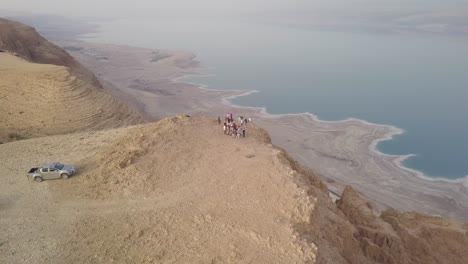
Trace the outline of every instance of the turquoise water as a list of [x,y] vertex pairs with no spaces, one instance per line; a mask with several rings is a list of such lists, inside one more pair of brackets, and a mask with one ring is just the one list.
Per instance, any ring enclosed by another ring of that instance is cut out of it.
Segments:
[[126,20],[102,23],[102,32],[92,37],[93,41],[124,44],[151,48],[178,49],[194,52],[202,63],[215,76],[189,79],[215,89],[256,89],[259,93],[235,99],[234,103],[241,105],[265,107],[268,112],[277,114],[311,112],[326,120],[340,120],[352,117],[376,123],[393,125],[403,129],[405,133],[391,140],[380,143],[378,149],[387,154],[416,154],[405,162],[406,166],[423,172],[429,176],[456,179],[468,174],[468,40],[434,36],[415,36],[315,31],[310,31],[278,26],[240,22],[218,21],[146,21]]

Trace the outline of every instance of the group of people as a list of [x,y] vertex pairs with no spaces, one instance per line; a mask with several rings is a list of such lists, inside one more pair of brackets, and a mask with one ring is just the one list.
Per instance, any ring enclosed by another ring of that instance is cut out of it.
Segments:
[[[223,128],[224,134],[229,135],[238,139],[242,137],[245,138],[246,132],[246,125],[252,120],[249,118],[244,118],[243,116],[239,116],[238,121],[239,119],[239,123],[234,122],[233,113],[228,113],[225,118]],[[222,118],[218,117],[218,123],[221,124],[221,119]]]

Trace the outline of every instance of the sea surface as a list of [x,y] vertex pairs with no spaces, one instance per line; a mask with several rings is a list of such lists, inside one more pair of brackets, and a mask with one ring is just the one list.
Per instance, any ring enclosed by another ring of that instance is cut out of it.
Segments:
[[244,21],[206,21],[134,20],[118,20],[100,23],[100,33],[85,36],[87,41],[120,44],[159,49],[185,50],[196,54],[209,77],[190,77],[185,80],[207,85],[211,89],[235,89],[256,90],[260,92],[251,95],[234,99],[233,103],[245,106],[265,107],[269,113],[278,114],[311,112],[324,120],[342,120],[352,117],[375,123],[393,125],[406,131],[392,140],[382,142],[377,146],[382,153],[406,155],[415,154],[404,162],[405,166],[422,172],[428,176],[455,179],[468,175],[468,39],[435,36],[317,31]]

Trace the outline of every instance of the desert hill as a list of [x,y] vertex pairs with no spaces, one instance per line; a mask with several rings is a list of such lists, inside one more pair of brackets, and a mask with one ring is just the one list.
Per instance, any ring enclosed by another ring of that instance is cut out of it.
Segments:
[[70,55],[66,51],[50,42],[44,38],[33,28],[24,24],[2,18],[0,18],[0,49],[8,51],[31,62],[43,64],[50,64],[67,67],[73,75],[75,75],[84,80],[90,82],[95,86],[100,87],[100,84],[94,74],[79,63]]
[[44,39],[32,27],[0,18],[0,49],[4,51],[0,53],[0,142],[7,142],[21,139],[48,135],[124,126],[143,122],[141,116],[127,105],[106,93],[101,87],[94,74],[87,70],[65,51]]
[[[351,188],[347,189],[337,206],[329,199],[328,191],[319,178],[291,161],[285,152],[272,146],[268,136],[264,131],[249,123],[247,138],[238,140],[225,135],[215,120],[180,116],[145,125],[83,133],[53,136],[19,141],[0,145],[0,158],[4,164],[0,174],[0,180],[5,183],[0,188],[0,230],[2,237],[0,253],[8,262],[39,263],[79,262],[91,263],[239,263],[466,263],[468,242],[467,227],[444,219],[413,213],[386,212],[380,216],[375,215],[367,204]],[[59,160],[76,165],[79,169],[78,175],[67,180],[59,180],[36,183],[29,181],[23,175],[30,165],[49,160]],[[54,148],[55,143],[65,143],[61,149]]]
[[[0,145],[0,158],[5,164],[0,175],[0,180],[9,184],[1,185],[0,222],[1,243],[0,254],[7,263],[112,263],[249,263],[314,263],[316,250],[314,243],[301,238],[294,225],[307,225],[315,202],[293,181],[294,173],[281,160],[281,152],[265,142],[264,132],[251,126],[248,138],[237,140],[223,134],[221,127],[212,119],[177,117],[155,123],[125,128],[24,140]],[[80,174],[67,180],[46,181],[39,184],[29,181],[22,175],[29,165],[58,159],[78,165]],[[54,144],[63,142],[64,147],[56,150]]]
[[123,103],[79,77],[70,73],[68,69],[62,66],[32,63],[3,51],[0,55],[0,139],[3,143],[20,139],[49,135],[122,126],[140,123],[141,119],[138,113]]

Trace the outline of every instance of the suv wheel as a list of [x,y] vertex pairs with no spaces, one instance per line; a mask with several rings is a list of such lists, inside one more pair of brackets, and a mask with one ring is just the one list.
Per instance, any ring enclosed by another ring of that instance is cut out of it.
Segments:
[[35,177],[34,180],[36,182],[41,182],[44,180],[42,178],[38,176],[39,177]]
[[69,177],[69,175],[65,173],[63,174],[61,174],[61,178],[64,179],[68,179]]

